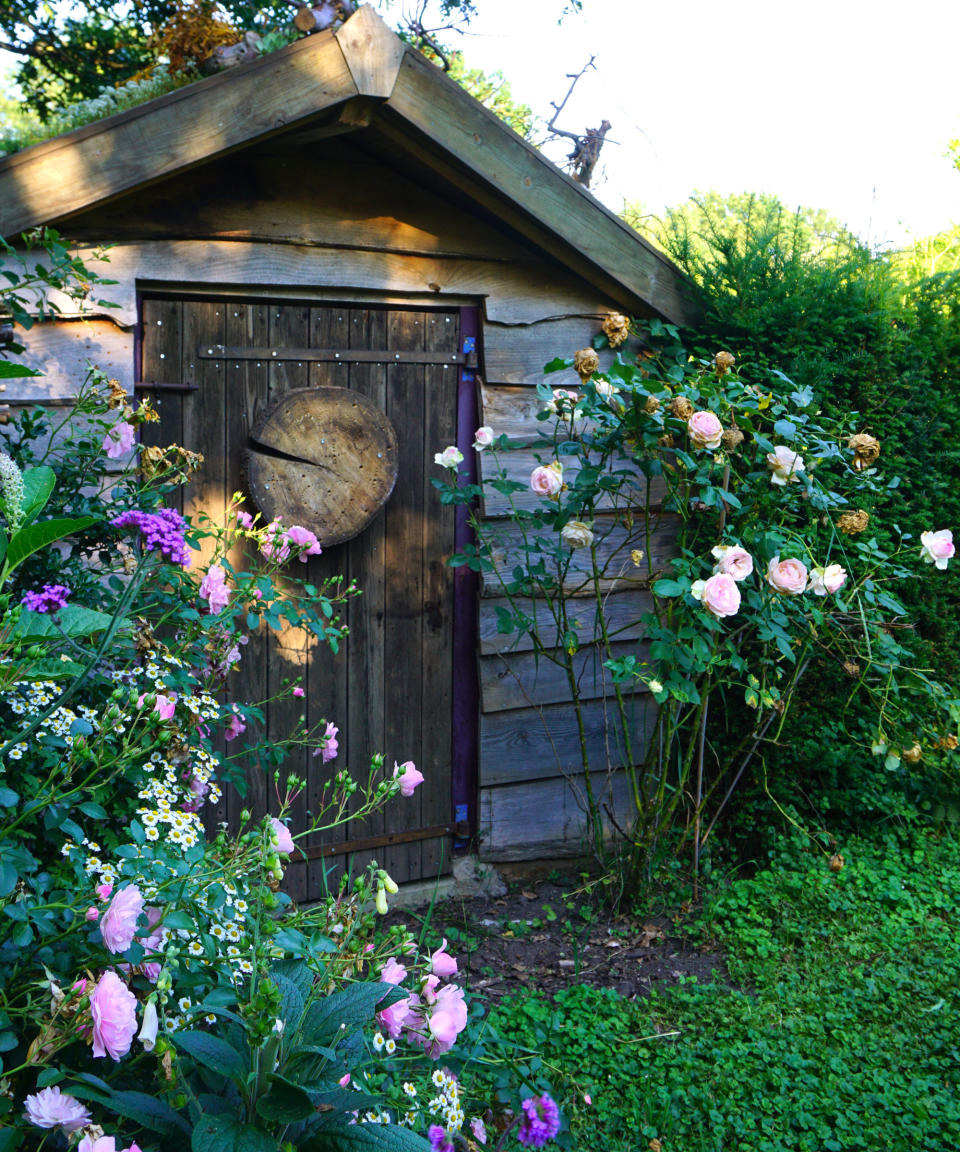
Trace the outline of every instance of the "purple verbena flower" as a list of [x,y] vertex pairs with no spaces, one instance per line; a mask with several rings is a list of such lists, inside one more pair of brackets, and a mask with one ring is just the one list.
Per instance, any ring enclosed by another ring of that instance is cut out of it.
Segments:
[[144,544],[147,549],[156,549],[172,563],[178,564],[185,568],[190,566],[190,554],[184,539],[186,522],[174,509],[162,508],[153,514],[134,509],[127,510],[110,521],[113,526],[120,527],[137,526],[144,538]]
[[71,592],[68,586],[45,584],[40,592],[31,591],[26,593],[21,600],[22,605],[29,610],[41,613],[55,612],[64,607]]
[[523,1114],[516,1133],[518,1141],[528,1147],[540,1148],[557,1135],[560,1129],[559,1108],[549,1095],[545,1094],[538,1098],[532,1097],[524,1100],[521,1106]]

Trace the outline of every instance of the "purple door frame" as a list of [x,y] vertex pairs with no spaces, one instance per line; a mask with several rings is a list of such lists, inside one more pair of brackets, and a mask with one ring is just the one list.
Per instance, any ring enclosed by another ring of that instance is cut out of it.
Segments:
[[[454,569],[453,633],[452,813],[457,829],[454,847],[462,850],[477,828],[477,778],[479,747],[479,677],[477,660],[479,575],[464,564]],[[475,354],[470,365],[461,365],[458,381],[457,445],[465,460],[460,472],[470,484],[478,483],[477,453],[472,447],[475,431],[479,424],[478,383],[475,366],[479,356],[480,325],[478,307],[460,308],[460,336],[462,351]],[[454,549],[459,553],[474,540],[466,506],[456,505]]]

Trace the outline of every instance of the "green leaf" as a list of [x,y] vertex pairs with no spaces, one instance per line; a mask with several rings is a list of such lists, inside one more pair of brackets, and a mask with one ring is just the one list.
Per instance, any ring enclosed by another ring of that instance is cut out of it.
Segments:
[[[82,637],[105,631],[113,618],[108,614],[79,605],[68,604],[53,615],[26,610],[23,611],[13,634],[15,638],[23,640],[45,639],[58,637],[63,633],[71,637]],[[19,536],[14,539],[15,545]]]
[[18,1130],[8,1129],[4,1131],[0,1131],[0,1152],[12,1152],[19,1147],[25,1134],[22,1129]]
[[391,1002],[398,997],[390,997],[390,991],[403,991],[390,988],[382,983],[354,983],[339,991],[323,998],[311,1006],[307,1012],[302,1029],[303,1042],[307,1044],[323,1044],[369,1022],[377,1006],[382,1001]]
[[796,437],[797,427],[792,421],[784,419],[779,419],[774,424],[774,431],[780,437],[786,440],[792,440]]
[[18,878],[18,871],[6,862],[0,862],[0,898],[4,898],[10,895],[14,890],[16,886]]
[[0,786],[0,807],[9,808],[15,806],[19,801],[19,796],[16,792],[9,788],[4,786]]
[[27,526],[16,533],[10,542],[8,551],[7,562],[11,568],[16,567],[32,554],[58,541],[95,523],[95,517],[83,517],[74,519],[63,518],[55,519]]
[[[216,1073],[230,1078],[239,1084],[243,1084],[248,1070],[242,1057],[229,1043],[215,1036],[202,1032],[184,1031],[172,1033],[169,1037],[176,1047],[192,1058],[195,1062],[204,1066]],[[170,922],[165,918],[165,924]]]
[[278,1152],[278,1143],[276,1139],[267,1135],[259,1129],[244,1123],[232,1116],[224,1115],[211,1116],[207,1115],[202,1117],[193,1129],[191,1144],[192,1152]]
[[46,466],[38,466],[26,469],[23,473],[23,497],[21,503],[24,521],[28,523],[33,520],[46,505],[54,489],[56,482],[56,476],[52,469]]
[[32,377],[40,376],[42,374],[37,370],[33,369],[21,364],[5,360],[0,360],[0,379],[6,379]]
[[681,595],[685,590],[684,586],[677,581],[672,579],[662,579],[655,582],[652,589],[655,595],[663,597],[669,597]]
[[268,1095],[257,1101],[256,1110],[259,1115],[269,1122],[288,1124],[305,1119],[314,1113],[314,1106],[307,1092],[294,1083],[276,1074],[271,1074],[267,1077],[270,1084]]
[[70,1087],[70,1093],[83,1099],[89,1099],[104,1105],[114,1112],[131,1120],[150,1130],[164,1136],[180,1138],[190,1132],[187,1122],[165,1103],[153,1096],[138,1091],[113,1091],[101,1081],[96,1077],[82,1074],[81,1079],[87,1084],[97,1085],[94,1087]]
[[379,1152],[425,1152],[431,1145],[421,1136],[407,1128],[398,1125],[354,1124],[325,1129],[299,1145],[300,1152],[368,1152],[372,1150]]

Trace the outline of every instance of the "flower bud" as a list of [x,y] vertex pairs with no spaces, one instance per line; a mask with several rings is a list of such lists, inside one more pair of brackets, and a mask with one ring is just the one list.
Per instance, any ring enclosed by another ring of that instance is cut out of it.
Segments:
[[399,890],[397,883],[385,872],[381,873],[383,885],[387,892],[395,896]]
[[377,912],[381,915],[387,914],[388,910],[388,904],[384,887],[380,886],[377,890],[375,904]]

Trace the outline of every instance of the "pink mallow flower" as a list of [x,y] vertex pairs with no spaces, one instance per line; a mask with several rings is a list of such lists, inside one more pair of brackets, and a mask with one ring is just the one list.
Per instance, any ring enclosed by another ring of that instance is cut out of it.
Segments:
[[416,998],[411,995],[390,1005],[376,1014],[376,1018],[380,1026],[387,1032],[388,1036],[394,1040],[398,1039],[410,1019],[411,1013],[411,1002]]
[[380,981],[394,985],[400,985],[406,977],[407,973],[406,967],[400,963],[394,957],[390,957],[380,970]]
[[951,530],[945,529],[937,531],[926,531],[921,534],[921,559],[927,563],[932,563],[940,570],[945,570],[949,560],[956,554]]
[[226,585],[226,571],[221,565],[212,565],[208,570],[200,586],[200,594],[207,602],[209,614],[213,615],[218,613],[228,606],[231,594]]
[[25,1098],[25,1116],[30,1123],[38,1127],[46,1129],[60,1128],[68,1134],[78,1131],[90,1122],[91,1117],[86,1107],[73,1097],[63,1092],[56,1086],[45,1088]]
[[243,733],[247,727],[244,721],[244,717],[238,711],[234,710],[231,714],[227,725],[224,732],[224,738],[227,742],[231,741]]
[[305,695],[305,690],[300,686],[295,686],[292,691],[292,695],[296,698],[303,698]]
[[294,525],[286,531],[286,537],[302,562],[306,562],[308,555],[320,555],[322,551],[318,540],[314,533],[300,526]]
[[114,971],[107,970],[99,979],[90,997],[90,1008],[93,1025],[93,1057],[109,1056],[117,1062],[129,1052],[133,1038],[137,1030],[136,1014],[137,1000]]
[[102,443],[102,449],[106,454],[108,458],[115,459],[123,457],[133,448],[135,441],[135,427],[125,420],[120,420],[109,429]]
[[437,976],[444,979],[448,978],[456,974],[458,970],[457,960],[446,951],[447,941],[444,937],[440,948],[431,955],[431,971]]
[[125,952],[130,946],[136,934],[138,920],[144,909],[143,897],[139,889],[134,883],[119,890],[113,897],[100,922],[100,929],[104,945],[108,951],[115,954]]
[[[115,1137],[109,1136],[85,1136],[78,1145],[77,1152],[117,1152]],[[119,1150],[119,1152],[141,1152],[138,1144],[134,1143],[124,1149]]]
[[337,738],[339,731],[338,727],[331,722],[327,722],[325,732],[321,740],[321,746],[313,751],[313,757],[322,756],[322,763],[328,763],[335,759],[338,754],[339,747]]
[[265,526],[260,546],[260,551],[263,556],[278,563],[282,563],[290,556],[291,548],[279,519],[275,519]]
[[412,761],[408,761],[399,766],[395,761],[394,778],[399,778],[400,794],[405,797],[410,797],[414,794],[415,790],[424,780],[423,774],[417,769]]
[[295,846],[292,836],[287,826],[275,817],[270,817],[270,821],[277,852],[288,856],[294,852]]
[[249,513],[243,510],[237,510],[236,517],[238,524],[243,530],[252,530],[254,523],[254,519]]

